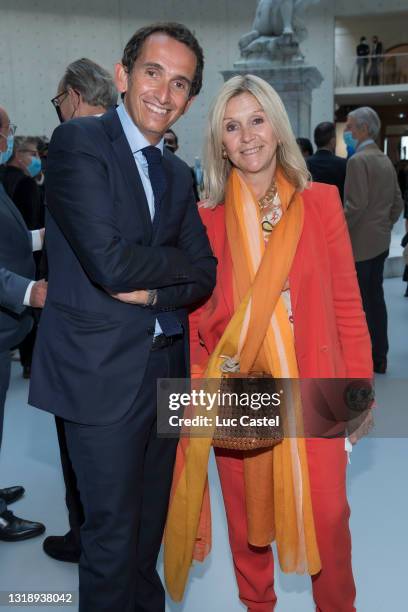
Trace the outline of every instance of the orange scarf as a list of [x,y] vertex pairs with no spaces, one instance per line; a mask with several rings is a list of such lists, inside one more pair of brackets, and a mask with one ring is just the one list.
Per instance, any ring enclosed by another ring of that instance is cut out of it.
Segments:
[[[284,572],[317,573],[321,568],[314,526],[305,443],[302,434],[300,392],[295,380],[298,376],[293,334],[281,293],[289,274],[303,226],[303,199],[279,170],[276,175],[278,193],[284,214],[265,245],[260,223],[258,203],[248,187],[235,170],[230,173],[226,191],[225,212],[227,235],[232,257],[235,311],[208,363],[204,378],[220,378],[220,368],[226,356],[239,360],[240,372],[255,370],[271,373],[274,377],[290,379],[285,387],[285,397],[289,398],[283,410],[285,439],[275,447],[244,456],[244,467],[249,543],[256,546],[264,546],[276,539],[280,566]],[[172,598],[178,601],[182,599],[190,567],[193,559],[202,561],[209,552],[211,544],[211,527],[207,469],[211,438],[182,438],[178,447],[172,492],[164,540],[165,546],[164,557],[166,584]]]

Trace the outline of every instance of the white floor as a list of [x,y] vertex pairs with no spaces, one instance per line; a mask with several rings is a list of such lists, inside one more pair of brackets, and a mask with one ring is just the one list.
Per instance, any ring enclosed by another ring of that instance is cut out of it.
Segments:
[[[398,432],[390,429],[387,439],[373,436],[360,442],[353,452],[349,473],[349,495],[352,512],[353,556],[358,593],[357,612],[402,612],[408,609],[406,590],[408,571],[408,493],[406,473],[408,462],[408,427],[399,426]],[[60,471],[57,441],[52,416],[26,406],[28,384],[22,379],[20,367],[14,363],[11,384],[7,402],[4,437],[0,465],[0,486],[23,484],[27,491],[25,497],[11,507],[17,515],[43,521],[47,527],[47,534],[63,534],[67,529],[63,482]],[[169,600],[167,610],[189,612],[238,612],[244,610],[237,598],[226,534],[225,523],[216,470],[211,462],[211,472],[214,537],[213,551],[206,563],[193,568],[184,604],[175,604]],[[6,591],[75,591],[77,587],[77,566],[54,561],[41,552],[42,537],[22,543],[0,543],[0,601]],[[390,342],[389,371],[386,376],[377,377],[379,431],[387,425],[387,406],[398,405],[405,410],[408,396],[408,299],[401,296],[405,288],[398,278],[385,281],[389,314]],[[277,573],[278,612],[312,612],[313,608],[308,577],[284,576]],[[36,610],[60,610],[60,606],[37,606]],[[5,605],[2,609],[12,612],[17,606]]]

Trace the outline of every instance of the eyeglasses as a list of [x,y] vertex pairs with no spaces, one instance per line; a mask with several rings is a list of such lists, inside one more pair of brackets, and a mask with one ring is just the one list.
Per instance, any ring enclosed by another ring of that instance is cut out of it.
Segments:
[[9,136],[14,136],[15,133],[17,129],[17,125],[9,123],[8,130],[6,135],[2,134],[0,130],[0,136],[3,136],[3,138],[7,138]]
[[65,90],[50,100],[55,109],[57,113],[60,122],[62,123],[64,120],[62,116],[61,110],[60,107],[62,103],[66,98],[68,96],[68,92],[69,91]]

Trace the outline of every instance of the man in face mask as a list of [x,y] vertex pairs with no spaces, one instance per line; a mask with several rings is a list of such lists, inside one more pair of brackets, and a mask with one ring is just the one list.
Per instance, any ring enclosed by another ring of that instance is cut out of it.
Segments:
[[16,136],[14,144],[13,153],[4,171],[2,180],[5,191],[17,207],[25,220],[28,229],[33,230],[44,226],[44,215],[41,203],[41,196],[36,182],[34,179],[41,171],[41,161],[38,152],[37,143],[37,139],[32,137]]
[[173,153],[176,153],[178,149],[178,138],[174,131],[172,129],[168,129],[164,135],[164,146]]
[[[40,189],[35,178],[41,171],[41,162],[39,157],[36,138],[31,137],[17,136],[14,142],[13,154],[5,167],[2,180],[5,191],[20,212],[29,230],[34,230],[44,227],[44,206]],[[23,370],[23,378],[30,379],[32,358],[36,332],[36,324],[19,346],[20,359]],[[41,253],[34,253],[35,264],[39,264]]]
[[391,230],[401,214],[403,203],[395,169],[390,159],[380,150],[375,141],[379,136],[381,128],[381,121],[375,110],[369,107],[362,107],[350,112],[347,118],[346,131],[356,144],[355,154],[348,160],[344,193],[345,215],[349,230],[363,305],[372,342],[372,355],[375,372],[384,374],[387,369],[388,337],[387,330],[387,312],[383,289],[383,273],[385,260],[388,256],[391,239]]
[[[22,217],[0,183],[0,448],[2,437],[4,408],[10,377],[10,349],[17,344],[27,335],[32,325],[31,316],[26,306],[42,308],[46,299],[47,285],[44,281],[33,282],[35,268],[32,252],[41,248],[43,240],[43,230],[29,233]],[[42,534],[45,529],[44,525],[18,518],[6,506],[16,501],[24,494],[24,489],[21,485],[0,489],[0,541],[17,541],[26,539]],[[0,171],[10,158],[13,147],[12,141],[16,126],[11,125],[6,111],[0,107]]]
[[61,123],[71,119],[81,117],[102,115],[110,108],[115,106],[117,101],[117,91],[109,72],[94,62],[86,58],[82,58],[69,64],[58,86],[58,94],[51,100]]

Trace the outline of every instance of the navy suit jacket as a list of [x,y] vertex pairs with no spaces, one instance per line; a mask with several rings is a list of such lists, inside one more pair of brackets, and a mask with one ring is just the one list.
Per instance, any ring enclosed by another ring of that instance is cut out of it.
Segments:
[[32,318],[30,312],[23,304],[25,293],[30,282],[35,276],[35,268],[32,250],[32,238],[19,211],[7,195],[0,182],[0,351],[6,351],[20,343],[30,330],[32,323]]
[[[168,184],[157,230],[154,234],[146,197],[134,158],[115,109],[100,117],[87,117],[64,123],[55,130],[49,148],[46,185],[46,236],[49,265],[49,285],[34,352],[29,400],[31,404],[78,423],[91,424],[108,424],[119,420],[133,404],[142,381],[152,342],[157,311],[173,310],[185,330],[186,374],[188,366],[188,330],[187,307],[211,293],[215,283],[216,267],[205,229],[200,220],[193,192],[190,169],[185,163],[165,149],[163,162]],[[123,303],[111,297],[108,292],[128,292],[136,289],[158,289],[157,305],[152,308]]]
[[344,197],[344,188],[347,164],[347,160],[336,155],[325,149],[318,149],[314,155],[309,157],[306,161],[309,170],[312,175],[313,181],[321,183],[331,184],[338,188],[342,202]]

